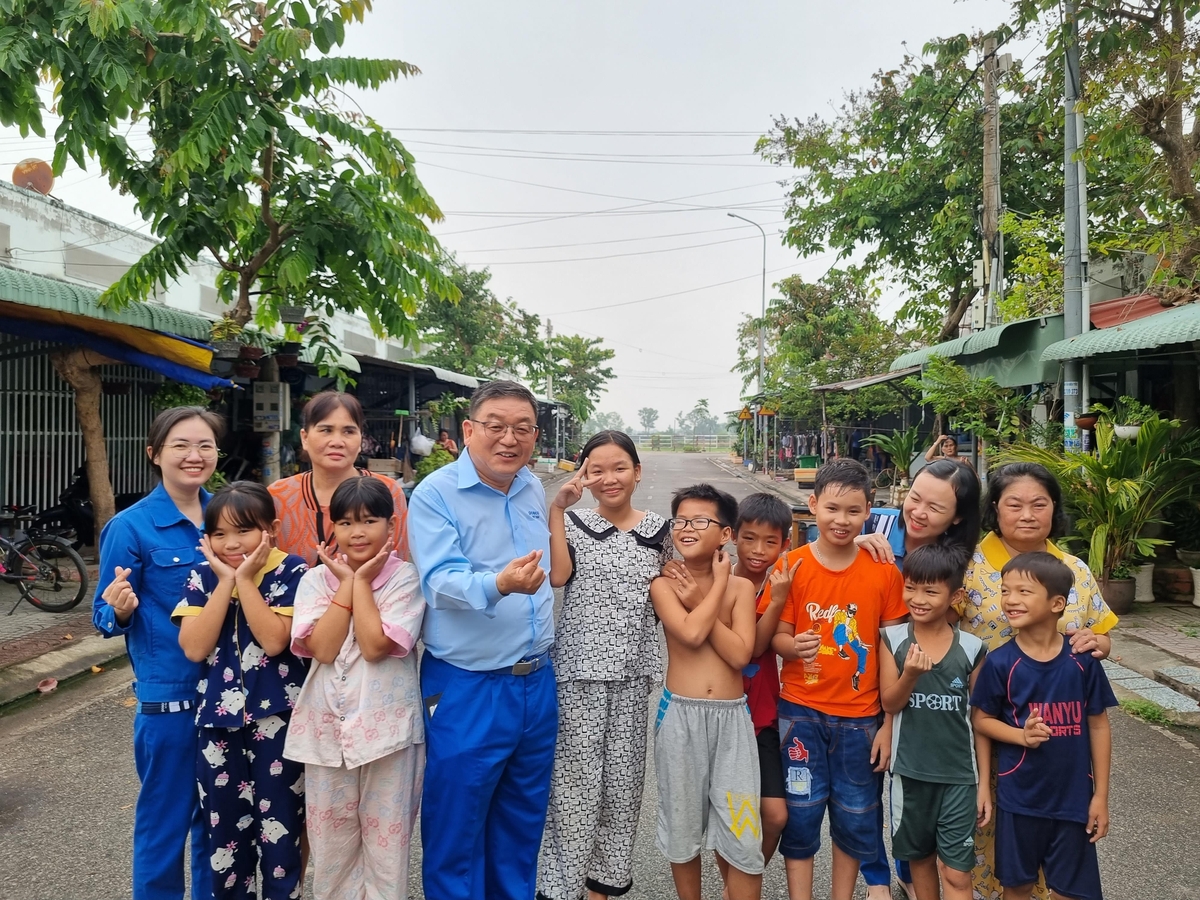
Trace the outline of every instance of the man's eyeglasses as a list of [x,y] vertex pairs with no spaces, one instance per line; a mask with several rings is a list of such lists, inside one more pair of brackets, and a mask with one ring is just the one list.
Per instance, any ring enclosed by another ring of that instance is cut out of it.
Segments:
[[720,525],[719,521],[711,518],[701,516],[689,518],[675,517],[668,520],[672,530],[681,530],[690,525],[695,531],[704,531],[712,525]]
[[511,425],[493,421],[483,421],[470,419],[476,425],[489,437],[495,439],[501,439],[510,428],[515,438],[519,440],[527,440],[536,436],[540,430],[538,426],[523,423],[515,425]]
[[202,460],[216,459],[219,450],[215,444],[207,442],[194,443],[190,442],[174,442],[164,448],[168,454],[178,459],[184,459],[188,457],[194,448]]

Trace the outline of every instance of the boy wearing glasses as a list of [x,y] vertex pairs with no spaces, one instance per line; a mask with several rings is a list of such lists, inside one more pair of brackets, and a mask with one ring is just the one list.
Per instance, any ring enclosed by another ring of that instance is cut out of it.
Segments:
[[729,900],[758,900],[764,863],[759,805],[760,778],[755,732],[743,690],[742,671],[752,657],[755,638],[755,588],[749,580],[732,574],[732,562],[723,547],[730,539],[738,511],[736,499],[706,483],[679,490],[673,497],[671,526],[674,546],[683,559],[669,561],[651,587],[651,599],[666,634],[668,657],[666,681],[655,724],[655,756],[659,793],[656,844],[671,864],[677,893],[681,900],[701,900],[701,851],[713,850],[729,865],[727,885]]

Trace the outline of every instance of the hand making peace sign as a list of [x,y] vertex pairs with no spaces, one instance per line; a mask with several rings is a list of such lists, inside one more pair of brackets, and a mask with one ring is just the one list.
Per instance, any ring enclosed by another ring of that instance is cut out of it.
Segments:
[[596,474],[589,477],[586,474],[586,458],[580,462],[577,472],[560,489],[553,502],[555,508],[565,510],[580,500],[584,489],[590,487],[599,480],[600,475]]

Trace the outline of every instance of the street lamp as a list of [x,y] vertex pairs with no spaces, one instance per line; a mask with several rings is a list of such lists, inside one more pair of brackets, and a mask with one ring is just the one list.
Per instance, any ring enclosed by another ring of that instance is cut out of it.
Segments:
[[[742,221],[752,225],[760,230],[763,240],[763,252],[760,326],[758,331],[759,357],[758,393],[761,399],[764,393],[765,373],[765,309],[767,240],[765,232],[761,225],[747,218],[728,211],[728,216]],[[766,461],[766,443],[764,439],[764,469]]]
[[765,308],[767,240],[765,232],[761,225],[747,218],[728,211],[727,216],[743,221],[756,227],[762,235],[763,241],[763,249],[761,311],[759,334],[759,364],[758,391],[760,395],[764,392],[765,370]]

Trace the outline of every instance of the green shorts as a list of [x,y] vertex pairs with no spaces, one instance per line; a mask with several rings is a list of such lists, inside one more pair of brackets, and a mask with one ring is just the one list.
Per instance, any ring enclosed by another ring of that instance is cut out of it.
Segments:
[[924,859],[936,854],[947,867],[969,873],[975,866],[975,835],[977,786],[973,784],[942,784],[923,781],[900,775],[893,775],[891,781],[890,804],[893,855],[895,859],[908,861]]

